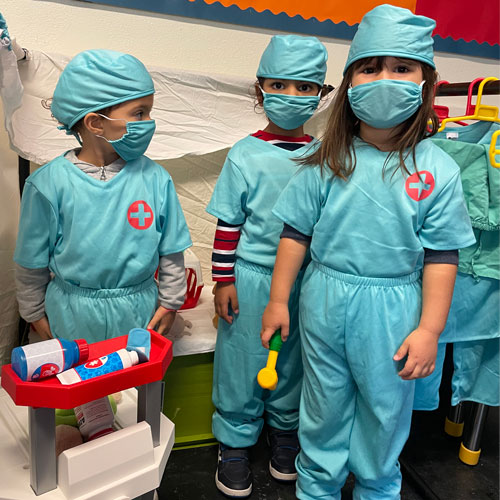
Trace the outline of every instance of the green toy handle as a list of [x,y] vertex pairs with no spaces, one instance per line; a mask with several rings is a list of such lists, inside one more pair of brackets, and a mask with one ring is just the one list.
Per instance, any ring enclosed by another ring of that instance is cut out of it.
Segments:
[[269,345],[269,350],[279,352],[282,346],[283,342],[281,338],[281,329],[278,329],[273,335],[270,340]]

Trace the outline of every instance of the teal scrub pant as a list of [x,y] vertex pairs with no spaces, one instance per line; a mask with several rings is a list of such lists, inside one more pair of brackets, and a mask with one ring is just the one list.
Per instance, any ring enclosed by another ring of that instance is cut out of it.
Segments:
[[114,289],[94,289],[79,287],[66,282],[56,276],[48,285],[45,300],[45,307],[51,330],[55,337],[71,340],[83,338],[92,343],[127,334],[134,327],[146,328],[155,311],[157,304],[158,289],[153,277],[136,286]]
[[299,500],[341,499],[341,491],[350,470],[357,478],[352,498],[356,500],[392,500],[400,498],[401,475],[397,459],[409,435],[415,382],[402,380],[397,374],[405,362],[394,362],[392,358],[404,340],[418,325],[421,308],[421,291],[420,272],[397,278],[370,278],[348,275],[313,262],[305,272],[300,298],[300,322],[304,370],[304,375],[300,407],[299,437],[301,449],[296,462],[298,474],[296,491]]
[[216,408],[212,421],[212,431],[218,441],[232,448],[244,448],[252,446],[257,442],[265,420],[270,426],[284,430],[297,429],[298,421],[302,368],[297,308],[301,278],[301,274],[294,285],[289,303],[290,317],[290,332],[289,337],[280,350],[276,367],[278,378],[278,385],[274,391],[264,390],[257,384],[257,374],[266,364],[269,351],[262,346],[260,338],[262,315],[269,300],[272,269],[264,267],[238,259],[235,266],[236,286],[238,295],[239,313],[233,316],[233,321],[231,325],[219,318],[217,339],[214,358],[213,401]]

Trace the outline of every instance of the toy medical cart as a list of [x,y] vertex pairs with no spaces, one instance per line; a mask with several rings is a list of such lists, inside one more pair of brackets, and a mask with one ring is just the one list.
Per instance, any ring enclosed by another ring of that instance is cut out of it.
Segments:
[[[110,500],[153,499],[154,491],[159,485],[174,442],[174,424],[161,413],[163,396],[163,378],[172,358],[172,343],[155,332],[151,332],[151,349],[149,361],[129,368],[72,385],[62,385],[56,377],[36,382],[23,382],[7,364],[2,369],[0,401],[0,497],[16,500],[40,499],[45,500]],[[65,451],[56,458],[55,443],[55,408],[68,409],[119,391],[124,391],[122,401],[118,406],[115,423],[119,430]],[[94,359],[126,347],[127,335],[89,345],[89,359]]]

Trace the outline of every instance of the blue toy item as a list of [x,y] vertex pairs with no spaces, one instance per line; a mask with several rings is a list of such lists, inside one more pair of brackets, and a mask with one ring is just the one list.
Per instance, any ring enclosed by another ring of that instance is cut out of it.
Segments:
[[413,14],[410,10],[385,4],[376,7],[365,14],[352,41],[344,70],[344,74],[350,65],[357,60],[379,56],[390,56],[417,60],[425,63],[435,69],[435,64],[433,58],[433,44],[432,33],[436,25],[435,21],[430,18]]
[[141,328],[135,328],[131,329],[128,335],[128,339],[126,349],[129,351],[133,351],[137,352],[139,358],[139,362],[149,361],[151,346],[151,335],[149,331]]
[[70,385],[98,377],[130,367],[139,363],[138,354],[134,351],[128,351],[125,349],[119,349],[119,350],[89,361],[85,364],[81,364],[57,376],[60,382],[64,385]]
[[45,341],[14,348],[11,355],[11,359],[12,367],[16,374],[24,381],[34,381],[49,377],[61,372],[69,369],[73,366],[86,361],[88,357],[89,351],[87,342],[83,339],[72,341],[61,339],[51,339]]
[[52,114],[62,125],[68,131],[85,115],[120,103],[150,95],[155,92],[153,81],[145,66],[138,59],[131,55],[109,50],[88,50],[78,54],[69,62],[60,76],[54,92],[51,108]]
[[328,56],[326,49],[322,43],[315,37],[306,37],[294,35],[277,35],[272,37],[271,41],[265,50],[261,58],[256,77],[284,79],[313,82],[321,86],[324,82],[327,68],[326,64]]

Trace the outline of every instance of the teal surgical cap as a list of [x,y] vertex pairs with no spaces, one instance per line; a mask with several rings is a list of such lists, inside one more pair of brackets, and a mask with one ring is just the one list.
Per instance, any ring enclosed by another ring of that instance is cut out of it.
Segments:
[[51,108],[52,114],[68,130],[88,113],[127,101],[143,97],[154,93],[154,85],[151,77],[144,65],[136,58],[131,55],[109,50],[88,50],[78,54],[69,62],[61,74],[54,92]]
[[433,57],[433,45],[432,32],[436,25],[435,21],[427,17],[413,14],[410,10],[385,4],[376,7],[365,14],[353,39],[344,70],[344,74],[352,63],[361,59],[379,56],[390,56],[417,60],[425,63],[435,69]]
[[326,49],[322,43],[315,37],[306,37],[294,35],[275,35],[272,39],[262,55],[257,73],[257,77],[282,79],[314,82],[321,86],[323,85],[327,71],[326,63],[328,56]]

